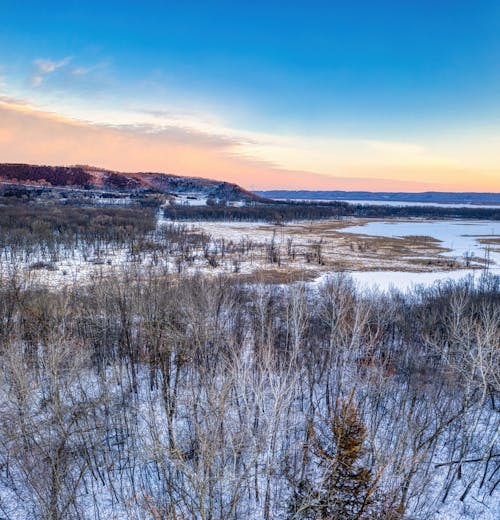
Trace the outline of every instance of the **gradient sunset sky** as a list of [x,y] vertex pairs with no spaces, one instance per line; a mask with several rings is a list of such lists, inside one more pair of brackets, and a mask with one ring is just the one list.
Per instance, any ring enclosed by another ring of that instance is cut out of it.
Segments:
[[290,1],[100,1],[0,0],[0,162],[24,162],[40,164],[87,164],[124,171],[157,171],[222,179],[238,183],[250,189],[335,189],[388,191],[500,191],[500,0]]

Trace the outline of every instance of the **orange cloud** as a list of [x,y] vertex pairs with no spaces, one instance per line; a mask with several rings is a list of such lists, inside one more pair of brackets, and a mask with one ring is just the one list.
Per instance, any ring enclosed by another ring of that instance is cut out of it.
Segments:
[[[220,136],[180,127],[155,128],[142,125],[107,126],[78,121],[36,109],[11,99],[0,97],[0,161],[58,165],[87,164],[124,171],[148,171],[165,172],[224,180],[237,183],[251,189],[333,189],[387,191],[421,191],[426,190],[475,191],[496,191],[495,179],[481,178],[481,183],[467,172],[460,172],[460,181],[457,180],[457,170],[442,167],[443,183],[435,183],[429,175],[423,179],[416,167],[414,172],[407,168],[403,177],[397,165],[375,164],[367,176],[367,168],[353,166],[346,176],[338,177],[313,172],[280,167],[270,161],[247,154],[243,155],[246,146],[236,138]],[[414,175],[414,180],[407,180]]]

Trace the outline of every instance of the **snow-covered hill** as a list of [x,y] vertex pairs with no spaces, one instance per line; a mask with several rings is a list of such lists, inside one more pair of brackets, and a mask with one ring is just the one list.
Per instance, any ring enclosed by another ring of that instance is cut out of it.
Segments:
[[171,174],[146,172],[134,173],[118,172],[84,165],[70,166],[54,166],[19,164],[5,164],[0,164],[0,182],[4,183],[57,188],[75,188],[109,190],[125,192],[140,191],[154,191],[180,198],[194,197],[192,200],[206,200],[210,198],[221,200],[246,202],[264,200],[260,197],[245,190],[238,185],[226,182],[194,177],[185,177]]

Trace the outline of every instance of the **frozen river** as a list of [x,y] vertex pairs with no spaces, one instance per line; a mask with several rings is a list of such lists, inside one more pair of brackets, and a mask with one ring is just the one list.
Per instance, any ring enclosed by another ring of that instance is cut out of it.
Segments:
[[343,232],[385,237],[426,236],[432,237],[440,241],[440,245],[450,250],[442,254],[453,257],[462,257],[467,253],[472,253],[475,257],[484,258],[488,254],[491,262],[496,266],[500,265],[500,253],[493,248],[488,252],[486,246],[480,243],[479,239],[500,239],[500,223],[496,221],[425,221],[383,222],[377,221],[362,225],[346,227]]
[[[423,221],[383,222],[377,221],[366,224],[348,227],[342,230],[343,232],[385,237],[426,236],[432,237],[440,241],[440,245],[450,250],[441,254],[452,257],[463,258],[465,254],[471,254],[479,258],[489,258],[490,262],[489,268],[490,272],[500,275],[500,245],[489,248],[478,240],[500,238],[500,223],[496,221]],[[469,275],[479,277],[481,271],[469,269],[461,269],[454,271],[414,273],[410,272],[388,271],[354,272],[352,276],[359,286],[366,289],[375,288],[386,290],[395,287],[403,290],[419,284],[428,285],[437,282],[451,279],[457,280]]]

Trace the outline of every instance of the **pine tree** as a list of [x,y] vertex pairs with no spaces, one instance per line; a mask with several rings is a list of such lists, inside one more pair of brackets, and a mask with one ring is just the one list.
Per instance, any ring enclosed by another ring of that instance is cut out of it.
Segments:
[[390,497],[383,499],[379,487],[379,478],[368,468],[363,465],[365,450],[366,429],[352,400],[347,400],[337,404],[336,410],[328,421],[310,427],[304,449],[306,472],[307,476],[294,483],[294,489],[289,508],[290,518],[299,518],[315,520],[373,520],[377,519],[394,520],[401,518],[401,511],[392,505],[395,501]]

